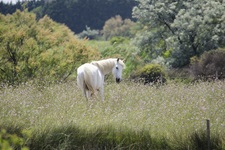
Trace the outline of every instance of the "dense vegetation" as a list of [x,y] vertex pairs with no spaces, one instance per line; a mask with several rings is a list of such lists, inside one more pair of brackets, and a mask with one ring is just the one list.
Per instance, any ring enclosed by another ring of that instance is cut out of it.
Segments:
[[[44,15],[48,15],[50,17],[55,21],[66,24],[70,29],[76,33],[79,33],[85,30],[85,25],[94,29],[101,29],[105,22],[105,21],[114,16],[119,15],[125,18],[132,18],[132,9],[136,4],[135,0],[122,0],[124,1],[118,0],[52,0],[54,1],[48,0],[33,0],[25,3],[25,4],[29,11],[33,11],[37,14],[38,18],[42,18]],[[17,2],[15,5],[11,4],[5,4],[2,2],[0,2],[0,12],[4,14],[11,13],[15,12],[16,9],[22,9],[24,4],[23,2]]]
[[37,21],[35,15],[26,11],[22,12],[18,10],[14,14],[5,16],[0,14],[0,38],[1,42],[0,51],[0,82],[13,84],[27,81],[31,79],[45,80],[64,80],[75,71],[78,66],[92,59],[98,59],[99,53],[93,49],[85,45],[85,41],[77,39],[73,33],[66,26],[56,23],[46,16]]
[[135,80],[133,81],[139,82],[143,82],[145,84],[151,84],[158,83],[162,84],[166,82],[166,74],[163,68],[158,64],[150,64],[146,65],[139,70],[135,72],[137,73],[135,74],[131,77]]
[[225,68],[224,63],[225,65],[225,58],[224,60],[225,54],[225,49],[219,49],[215,50],[203,53],[200,58],[193,57],[191,60],[192,61],[191,65],[192,71],[196,78],[200,78],[202,77],[206,79],[207,81],[207,77],[213,78],[217,80],[218,79],[223,79],[224,77],[225,72]]
[[178,2],[171,0],[161,0],[157,1],[149,0],[127,0],[123,1],[113,0],[95,0],[91,1],[83,0],[56,0],[52,1],[42,0],[27,1],[26,3],[20,2],[14,5],[1,3],[1,10],[3,14],[12,13],[15,8],[21,9],[25,8],[37,14],[37,19],[41,18],[45,15],[47,15],[55,21],[61,23],[63,23],[76,33],[84,33],[79,37],[88,37],[91,39],[102,39],[109,40],[116,36],[122,36],[127,38],[132,46],[135,47],[135,54],[146,63],[150,63],[156,59],[162,62],[158,62],[168,67],[179,68],[189,65],[192,57],[200,57],[204,52],[216,49],[224,46],[225,40],[225,33],[224,29],[225,23],[224,19],[225,5],[223,1],[213,0],[190,1],[186,0],[182,0]]
[[224,19],[225,15],[225,4],[223,1],[213,0],[196,0],[192,1],[184,0],[177,1],[171,0],[138,0],[139,4],[133,10],[133,16],[139,20],[144,27],[142,32],[139,36],[135,37],[138,38],[137,43],[140,48],[142,53],[145,53],[145,59],[149,61],[160,56],[162,57],[174,67],[182,67],[188,65],[190,62],[190,58],[194,56],[200,56],[204,51],[208,51],[220,47],[224,47],[225,39],[225,29],[224,31],[225,21]]

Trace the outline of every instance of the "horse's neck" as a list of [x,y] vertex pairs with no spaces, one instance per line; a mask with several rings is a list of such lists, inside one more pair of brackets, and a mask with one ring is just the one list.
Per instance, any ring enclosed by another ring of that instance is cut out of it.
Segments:
[[115,63],[113,60],[108,61],[104,60],[101,62],[100,61],[98,62],[99,61],[93,62],[92,63],[92,64],[98,67],[101,72],[105,75],[110,73],[111,71],[112,73],[112,68],[114,67]]

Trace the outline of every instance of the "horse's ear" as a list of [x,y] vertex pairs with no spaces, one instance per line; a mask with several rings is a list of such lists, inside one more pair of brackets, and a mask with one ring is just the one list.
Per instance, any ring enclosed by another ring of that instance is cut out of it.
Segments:
[[119,58],[117,58],[117,62],[119,62]]

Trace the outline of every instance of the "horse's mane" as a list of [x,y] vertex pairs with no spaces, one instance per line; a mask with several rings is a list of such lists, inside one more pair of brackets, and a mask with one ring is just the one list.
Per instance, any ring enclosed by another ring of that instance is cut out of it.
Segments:
[[[112,69],[114,66],[117,60],[117,58],[108,58],[110,59],[106,59],[97,61],[93,61],[90,63],[96,66],[100,69],[103,74],[107,74],[112,71]],[[125,68],[125,65],[123,61],[121,60],[119,60],[119,64],[122,65],[123,68]]]

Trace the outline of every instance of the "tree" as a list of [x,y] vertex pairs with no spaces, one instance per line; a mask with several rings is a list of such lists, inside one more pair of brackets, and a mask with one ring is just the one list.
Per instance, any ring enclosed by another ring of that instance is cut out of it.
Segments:
[[124,21],[120,15],[116,15],[118,16],[112,17],[108,20],[105,23],[103,27],[102,34],[103,32],[103,37],[108,40],[109,39],[115,36],[130,37],[132,35],[131,31],[132,25],[133,27],[135,23],[133,22],[129,19],[125,19]]
[[[136,4],[136,0],[33,0],[31,1],[26,1],[28,10],[35,12],[38,18],[39,19],[47,15],[57,22],[65,24],[75,33],[79,33],[86,29],[86,25],[92,29],[96,29],[101,30],[106,20],[116,15],[120,15],[124,18],[128,18],[132,19],[132,9]],[[24,2],[18,1],[15,5],[7,4],[0,2],[0,12],[4,14],[10,13],[10,14],[14,13],[16,9],[21,9]]]
[[107,20],[111,17],[116,15],[120,15],[125,18],[132,18],[132,14],[131,16],[133,6],[136,4],[135,0],[122,0],[124,1],[118,0],[57,0],[53,2],[45,4],[43,9],[44,13],[48,15],[54,20],[61,23],[65,23],[70,29],[77,33],[79,33],[85,30],[86,25],[92,29],[102,29],[103,26],[106,20]]
[[[147,35],[147,43],[144,44],[148,46],[148,41],[153,48],[157,47],[161,41],[161,48],[159,54],[162,55],[169,50],[171,52],[170,61],[173,67],[181,67],[189,64],[191,57],[196,55],[199,56],[205,51],[213,49],[224,46],[225,40],[225,29],[224,31],[225,23],[225,3],[221,1],[215,0],[196,0],[192,1],[184,0],[179,1],[169,0],[138,0],[139,5],[133,9],[133,16],[146,26],[146,30],[151,33]],[[148,53],[154,53],[154,49],[148,48]],[[154,38],[156,42],[151,42]]]
[[55,22],[47,16],[44,17],[37,22],[35,14],[27,12],[27,10],[22,12],[18,10],[14,14],[10,15],[0,15],[0,40],[1,44],[0,49],[0,82],[8,82],[13,84],[16,83],[24,82],[30,79],[51,80],[62,80],[66,78],[81,64],[97,57],[98,59],[98,53],[93,50],[93,49],[86,47],[84,41],[78,40],[70,30],[66,26],[59,24]]

